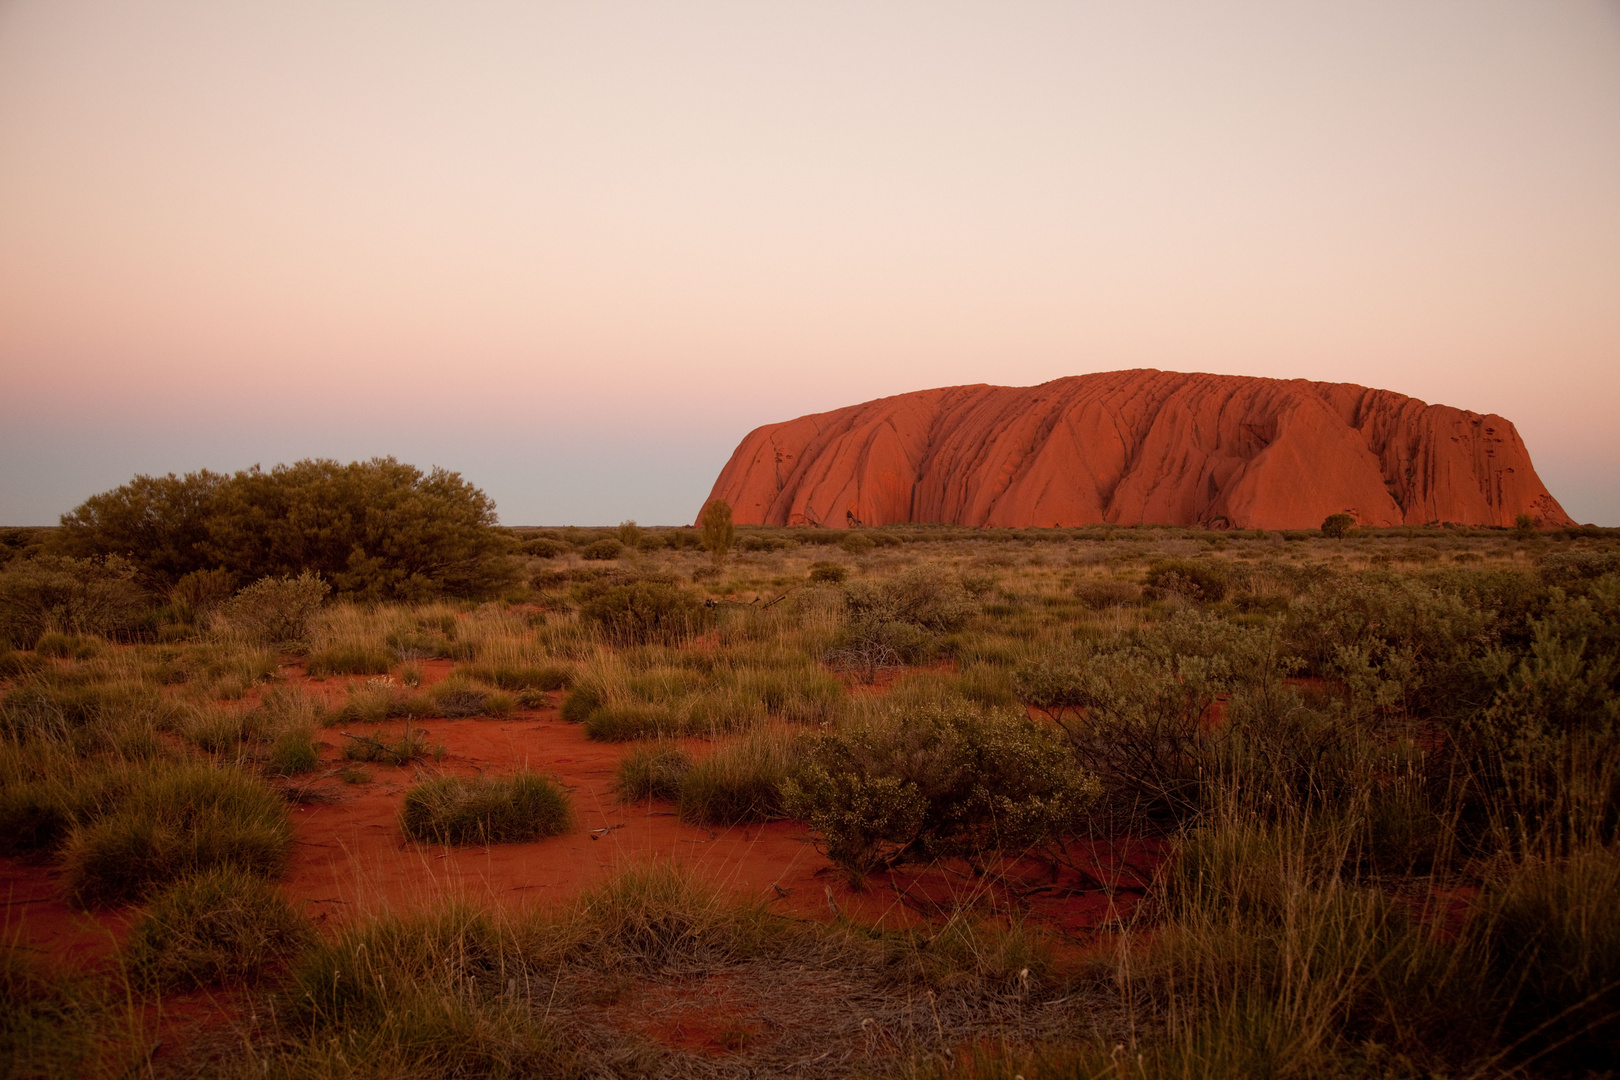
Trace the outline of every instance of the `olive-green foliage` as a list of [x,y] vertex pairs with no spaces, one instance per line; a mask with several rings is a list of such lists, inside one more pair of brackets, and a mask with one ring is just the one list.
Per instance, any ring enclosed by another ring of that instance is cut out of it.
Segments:
[[614,787],[619,800],[628,802],[650,799],[677,800],[680,796],[682,783],[694,765],[691,755],[676,742],[660,740],[636,747],[620,761]]
[[54,631],[97,636],[128,628],[136,622],[145,608],[145,596],[135,581],[137,566],[117,555],[82,559],[44,554],[34,559],[12,561],[0,568],[0,644],[31,650],[41,636]]
[[308,639],[313,620],[331,586],[306,569],[296,577],[265,577],[244,588],[220,607],[219,616],[229,628],[250,641],[272,645],[300,642]]
[[524,541],[520,549],[524,555],[544,559],[553,559],[573,551],[572,546],[560,540],[543,537]]
[[308,919],[293,910],[277,888],[260,877],[224,865],[182,879],[155,896],[132,928],[124,951],[129,966],[141,981],[156,987],[186,989],[254,978],[268,965],[296,954],[315,937]]
[[421,757],[442,757],[445,748],[429,743],[429,733],[419,728],[407,727],[398,740],[390,742],[380,730],[370,735],[356,736],[346,733],[342,756],[349,761],[380,762],[396,766],[404,766]]
[[565,695],[560,710],[560,715],[563,720],[576,723],[582,723],[604,704],[601,689],[597,686],[589,682],[576,685]]
[[1354,517],[1347,513],[1336,513],[1327,516],[1322,523],[1320,529],[1324,537],[1335,539],[1341,539],[1349,535],[1355,528],[1357,523]]
[[555,780],[530,772],[520,772],[504,777],[444,777],[423,782],[406,793],[401,822],[404,833],[413,839],[446,844],[480,844],[527,841],[563,833],[572,828],[573,814],[567,793]]
[[1225,598],[1229,587],[1230,571],[1223,561],[1211,558],[1196,559],[1176,559],[1155,561],[1149,568],[1146,578],[1148,586],[1162,593],[1172,593],[1189,600],[1217,602]]
[[679,815],[683,821],[708,824],[734,824],[783,816],[783,785],[795,769],[799,758],[799,740],[791,734],[766,730],[723,744],[690,768],[680,782]]
[[840,564],[832,562],[820,561],[811,564],[809,571],[809,579],[814,582],[833,584],[838,584],[844,582],[848,575],[847,568]]
[[921,663],[937,655],[943,646],[943,635],[959,629],[980,610],[958,579],[931,565],[912,567],[893,578],[852,583],[845,589],[845,621],[830,658],[838,667],[863,672],[869,682],[876,667]]
[[828,855],[857,883],[875,868],[943,856],[977,857],[995,849],[1020,851],[1044,845],[1079,827],[1098,790],[1096,781],[1076,768],[1061,744],[1018,712],[980,712],[962,702],[945,701],[913,709],[892,708],[838,730],[809,737],[806,764],[783,784],[788,810],[820,833]]
[[191,571],[183,575],[169,590],[169,602],[179,620],[186,622],[198,622],[219,608],[234,592],[234,576],[228,571],[220,568]]
[[1133,583],[1115,579],[1090,579],[1079,582],[1074,588],[1074,595],[1085,607],[1099,609],[1139,603],[1143,596],[1141,588]]
[[604,704],[592,711],[583,722],[586,737],[600,741],[629,741],[678,735],[687,733],[688,725],[685,717],[667,706],[650,704],[631,703],[627,704]]
[[47,1080],[73,1080],[97,1074],[97,1066],[129,1067],[133,1064],[112,1055],[110,1046],[98,1044],[98,1029],[107,1019],[105,1008],[86,981],[47,967],[10,933],[0,940],[0,1076]]
[[122,487],[92,497],[62,519],[62,544],[74,555],[126,554],[156,581],[168,586],[192,571],[222,568],[241,580],[294,576],[307,570],[329,580],[340,595],[374,599],[414,600],[439,595],[479,596],[495,593],[511,579],[514,570],[506,556],[515,543],[496,528],[493,502],[454,473],[437,468],[426,474],[390,457],[342,465],[332,460],[305,460],[265,472],[256,467],[228,477],[207,472],[159,478],[139,476]]
[[599,628],[605,638],[617,645],[634,645],[650,643],[675,643],[701,632],[712,622],[712,612],[694,595],[668,579],[644,578],[625,584],[595,582],[582,585],[577,591],[581,619]]
[[735,536],[732,507],[725,500],[713,499],[706,504],[700,516],[702,545],[710,554],[713,561],[717,565],[724,561],[734,542]]
[[62,860],[67,893],[77,903],[91,908],[134,901],[190,873],[225,865],[268,877],[280,874],[293,838],[284,802],[260,780],[237,768],[163,764],[130,772],[125,786],[98,815],[74,825],[63,846]]
[[615,560],[621,557],[625,547],[619,540],[611,538],[603,538],[586,545],[579,554],[582,559],[594,561],[608,561]]
[[477,716],[502,717],[510,714],[518,703],[511,693],[480,686],[457,673],[434,685],[425,695],[431,703],[433,714],[449,718],[459,718]]

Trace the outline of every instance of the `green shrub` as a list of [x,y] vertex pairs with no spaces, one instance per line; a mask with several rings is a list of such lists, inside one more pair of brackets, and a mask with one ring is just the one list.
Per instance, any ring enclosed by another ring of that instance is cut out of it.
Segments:
[[1324,537],[1335,539],[1341,539],[1349,535],[1355,528],[1357,523],[1353,515],[1346,513],[1335,513],[1326,517],[1321,526],[1321,532]]
[[1103,609],[1112,607],[1137,604],[1142,600],[1142,589],[1133,583],[1114,579],[1080,581],[1073,590],[1075,596],[1083,606],[1092,609]]
[[30,560],[14,560],[0,567],[0,643],[23,649],[32,649],[41,636],[54,631],[83,635],[103,635],[133,627],[145,610],[145,596],[136,583],[137,566],[115,554],[84,559],[44,555]]
[[604,704],[604,699],[600,688],[590,683],[581,683],[576,685],[565,695],[560,710],[560,718],[569,722],[582,723]]
[[313,652],[306,659],[306,673],[312,677],[324,677],[334,675],[386,675],[392,667],[394,656],[387,650],[356,643],[336,645]]
[[588,583],[578,590],[581,620],[599,628],[605,638],[617,645],[626,646],[653,643],[674,644],[703,631],[712,622],[712,612],[695,596],[671,581],[659,579],[641,579],[629,584]]
[[498,594],[515,573],[507,554],[516,543],[497,528],[493,501],[455,473],[437,468],[427,474],[389,457],[343,465],[331,460],[306,460],[264,471],[256,467],[228,477],[205,472],[166,478],[139,477],[120,488],[94,496],[62,519],[62,545],[74,555],[128,554],[140,568],[167,586],[192,571],[220,568],[243,580],[288,577],[308,572],[331,582],[340,595],[375,600],[418,600],[439,595],[478,596]]
[[130,968],[142,982],[161,988],[187,989],[255,978],[269,965],[296,954],[315,938],[308,919],[294,911],[277,888],[259,877],[226,865],[183,878],[153,898],[131,929],[124,953]]
[[807,821],[821,836],[828,855],[857,885],[875,868],[944,856],[980,857],[995,850],[1027,850],[1052,842],[1079,827],[1099,788],[1095,780],[1075,768],[1062,745],[1016,711],[982,713],[958,701],[909,710],[893,709],[840,731],[810,737],[807,765],[783,783],[788,812]]
[[1151,565],[1146,576],[1147,585],[1161,593],[1172,593],[1189,600],[1217,602],[1225,598],[1228,589],[1230,573],[1225,563],[1215,559],[1159,560]]
[[91,659],[100,653],[101,649],[95,640],[74,635],[55,633],[46,633],[39,638],[34,646],[35,653],[42,657],[80,661]]
[[310,733],[306,731],[288,731],[278,736],[272,745],[267,763],[270,774],[274,776],[289,777],[313,770],[319,765],[319,751]]
[[711,499],[704,507],[700,515],[701,537],[702,546],[709,552],[713,562],[717,567],[724,561],[735,541],[735,531],[732,508],[724,499]]
[[421,757],[441,758],[445,748],[429,743],[429,733],[419,728],[407,727],[398,740],[390,743],[380,730],[368,736],[343,735],[349,740],[344,746],[342,756],[349,761],[380,762],[401,767]]
[[624,546],[620,541],[610,538],[604,538],[593,542],[584,547],[580,553],[582,559],[594,561],[609,561],[619,559],[623,554]]
[[312,621],[330,587],[316,575],[306,570],[297,577],[263,578],[240,591],[220,608],[219,616],[229,628],[251,641],[272,645],[301,642],[309,638]]
[[507,692],[479,687],[453,674],[426,692],[435,714],[448,718],[483,716],[498,718],[509,715],[516,706],[516,699]]
[[563,833],[572,828],[573,816],[567,792],[555,781],[531,772],[520,772],[507,777],[444,777],[419,784],[406,793],[401,822],[406,836],[419,840],[454,845],[527,841]]
[[235,590],[235,578],[230,572],[221,568],[194,570],[180,577],[169,591],[169,602],[179,620],[194,624],[209,616],[228,600]]
[[844,582],[848,575],[847,567],[833,562],[819,561],[811,564],[809,570],[809,581],[820,583],[838,584]]
[[584,722],[584,732],[589,739],[600,741],[627,741],[683,734],[686,726],[681,717],[666,706],[638,704],[605,704],[594,710]]
[[62,858],[67,895],[76,903],[88,907],[112,906],[136,900],[188,874],[224,866],[266,876],[279,875],[293,839],[283,800],[262,782],[239,770],[193,765],[158,767],[135,774],[129,787],[106,813],[74,827],[67,837]]
[[514,663],[478,662],[460,667],[457,673],[508,691],[521,691],[528,690],[551,691],[562,689],[570,685],[573,676],[570,668],[559,665],[538,665]]
[[724,744],[691,767],[680,783],[679,814],[682,821],[707,824],[732,824],[783,817],[783,785],[795,768],[798,760],[796,737],[781,732],[765,731]]
[[0,939],[0,1075],[29,1080],[69,1080],[98,1075],[110,1067],[132,1071],[142,1060],[137,1057],[120,1061],[117,1049],[102,1042],[106,1017],[103,1004],[80,977],[61,972],[59,964],[41,964],[13,930]]
[[839,544],[841,549],[851,554],[859,555],[871,551],[877,546],[873,538],[861,532],[851,530],[845,533]]
[[677,800],[680,796],[682,783],[693,766],[692,757],[677,743],[660,740],[650,744],[636,747],[620,761],[614,790],[621,801],[628,802],[650,799]]

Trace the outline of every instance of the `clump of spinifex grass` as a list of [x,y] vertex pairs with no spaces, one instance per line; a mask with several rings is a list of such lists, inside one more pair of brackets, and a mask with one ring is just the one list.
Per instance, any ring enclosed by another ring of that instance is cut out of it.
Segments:
[[419,784],[406,794],[401,821],[406,836],[419,840],[453,845],[528,841],[560,834],[572,828],[573,814],[568,794],[555,780],[530,772],[521,772],[505,777],[444,777]]
[[77,903],[87,907],[110,906],[139,899],[166,884],[194,872],[225,866],[270,877],[280,873],[293,839],[284,801],[254,776],[235,768],[161,764],[127,773],[123,789],[97,817],[74,826],[65,841],[62,857],[67,894]]
[[366,735],[342,734],[346,741],[341,755],[349,761],[378,762],[402,767],[419,758],[427,757],[440,758],[444,753],[444,747],[429,743],[429,733],[420,728],[407,727],[398,740],[389,741],[381,731]]
[[693,766],[680,782],[679,815],[684,821],[708,824],[733,824],[783,817],[784,809],[783,785],[793,773],[802,754],[796,734],[767,729],[723,745]]
[[693,767],[693,758],[679,744],[672,741],[660,740],[635,748],[620,761],[614,789],[621,801],[628,802],[650,799],[675,800],[679,798],[683,781]]
[[218,867],[181,880],[155,897],[133,927],[125,951],[127,962],[142,982],[155,987],[184,989],[256,977],[266,966],[295,954],[313,939],[313,928],[305,917],[295,912],[276,888],[264,879],[231,867]]

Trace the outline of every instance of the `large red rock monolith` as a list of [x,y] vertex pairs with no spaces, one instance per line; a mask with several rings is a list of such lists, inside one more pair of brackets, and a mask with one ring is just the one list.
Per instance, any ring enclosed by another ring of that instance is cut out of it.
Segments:
[[1330,513],[1347,512],[1368,526],[1456,523],[1505,527],[1526,513],[1544,527],[1573,524],[1537,476],[1525,447],[1510,421],[1350,384],[1168,372],[1146,369],[1067,377],[1032,387],[961,386],[908,393],[758,428],[741,441],[709,496],[730,502],[737,523],[839,527],[927,521],[979,526],[1076,526],[1100,523],[1259,528],[1316,528]]

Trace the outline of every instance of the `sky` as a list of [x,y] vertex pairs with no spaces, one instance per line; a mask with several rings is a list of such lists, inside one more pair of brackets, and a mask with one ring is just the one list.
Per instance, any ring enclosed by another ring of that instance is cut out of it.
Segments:
[[0,525],[42,524],[135,475],[382,455],[455,470],[495,498],[504,524],[690,522],[736,443],[755,426],[910,390],[967,383],[1031,384],[1067,375],[1135,367],[1355,382],[1511,419],[1544,481],[1577,521],[1620,522],[1620,0],[1257,2],[656,2],[0,0]]

